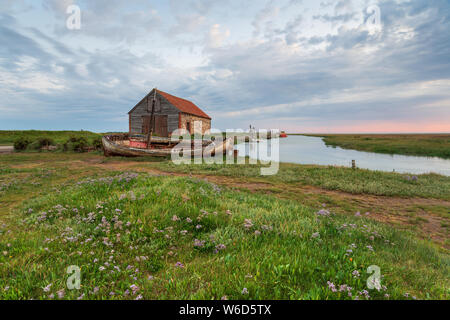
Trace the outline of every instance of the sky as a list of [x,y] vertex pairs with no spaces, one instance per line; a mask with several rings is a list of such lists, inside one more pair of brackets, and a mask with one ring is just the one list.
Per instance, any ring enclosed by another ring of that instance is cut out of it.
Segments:
[[[450,132],[450,1],[446,0],[220,0],[0,0],[0,130],[32,129],[55,130],[128,131],[128,111],[155,87],[166,92],[192,101],[212,117],[212,127],[223,130],[254,127],[307,133]],[[73,28],[76,16],[67,9],[80,8],[80,28]]]

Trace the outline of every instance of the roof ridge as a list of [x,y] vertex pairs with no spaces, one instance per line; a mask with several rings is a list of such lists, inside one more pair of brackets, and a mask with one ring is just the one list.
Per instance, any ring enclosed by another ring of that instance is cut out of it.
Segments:
[[156,89],[157,93],[158,91],[165,94],[166,94],[175,98],[183,100],[194,104],[192,101],[184,98],[179,97],[174,95],[158,89]]
[[[160,94],[165,98],[173,105],[182,112],[189,114],[190,114],[204,118],[211,119],[211,117],[207,114],[191,101],[171,94],[155,88],[154,90],[159,91]],[[172,100],[173,98],[173,101],[169,101]],[[176,103],[179,102],[181,103]]]

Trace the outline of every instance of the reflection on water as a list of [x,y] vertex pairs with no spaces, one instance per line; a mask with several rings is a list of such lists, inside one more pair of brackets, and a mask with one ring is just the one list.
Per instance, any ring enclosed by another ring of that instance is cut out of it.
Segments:
[[[280,162],[286,162],[304,164],[351,166],[351,161],[356,160],[357,167],[361,168],[391,172],[419,174],[432,172],[450,176],[450,160],[433,157],[421,157],[411,156],[382,154],[343,149],[339,147],[327,147],[321,138],[302,136],[291,136],[279,140],[279,158]],[[250,154],[250,150],[254,150],[257,148],[256,143],[246,143],[235,146],[241,156]],[[258,158],[255,151],[251,155],[252,158]],[[267,160],[268,157],[262,157],[262,160]],[[270,146],[266,149],[270,150]]]

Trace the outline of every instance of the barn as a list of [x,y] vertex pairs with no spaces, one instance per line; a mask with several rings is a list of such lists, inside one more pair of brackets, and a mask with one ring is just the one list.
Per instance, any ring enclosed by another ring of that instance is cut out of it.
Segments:
[[129,131],[130,135],[135,134],[147,134],[150,132],[151,114],[153,101],[155,97],[154,118],[154,123],[155,127],[153,133],[162,137],[169,137],[174,130],[179,129],[185,129],[192,133],[201,131],[203,133],[211,128],[211,118],[203,111],[192,102],[172,95],[155,88],[140,101],[134,108],[129,111]]

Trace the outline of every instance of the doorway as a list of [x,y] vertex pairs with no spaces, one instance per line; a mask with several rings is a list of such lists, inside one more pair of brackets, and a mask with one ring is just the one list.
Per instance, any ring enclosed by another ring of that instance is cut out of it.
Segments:
[[[162,137],[168,137],[168,116],[166,115],[156,115],[154,116],[155,126],[153,133],[154,135]],[[145,134],[149,134],[150,132],[151,124],[151,116],[143,116],[142,119],[142,133]]]
[[191,135],[191,124],[188,120],[186,123],[186,129]]

